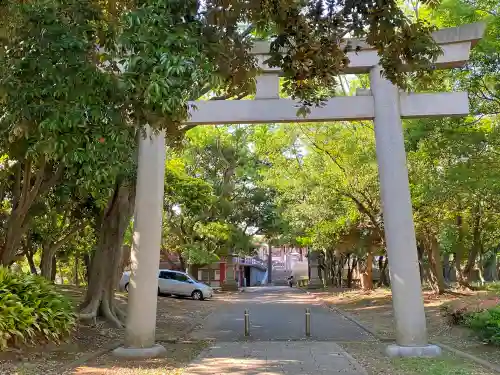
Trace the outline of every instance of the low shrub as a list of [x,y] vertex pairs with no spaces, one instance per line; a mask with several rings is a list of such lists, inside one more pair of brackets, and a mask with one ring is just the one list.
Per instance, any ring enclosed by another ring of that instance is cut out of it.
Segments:
[[496,307],[500,303],[498,296],[492,295],[481,294],[451,301],[442,306],[443,315],[447,318],[450,324],[454,325],[465,324],[467,320],[472,314],[479,313],[488,309]]
[[18,346],[22,344],[33,344],[41,341],[58,343],[69,335],[74,329],[76,322],[76,317],[73,306],[70,300],[58,292],[55,287],[42,277],[13,272],[7,268],[0,266],[0,351],[12,346]]
[[466,321],[467,324],[484,342],[495,345],[500,346],[500,305],[493,308],[485,310],[481,312],[471,314]]

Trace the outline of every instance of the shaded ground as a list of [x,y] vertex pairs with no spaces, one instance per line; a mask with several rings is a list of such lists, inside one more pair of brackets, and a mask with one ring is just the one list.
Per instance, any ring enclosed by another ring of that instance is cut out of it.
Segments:
[[295,288],[283,287],[265,287],[263,288],[250,288],[227,301],[223,308],[208,317],[203,328],[194,332],[191,336],[194,339],[204,340],[209,339],[225,342],[244,340],[244,311],[248,309],[250,320],[250,335],[249,340],[262,341],[272,341],[305,340],[305,309],[310,307],[311,317],[311,340],[320,341],[354,341],[373,340],[374,338],[355,324],[342,316],[326,309],[313,297]]
[[206,342],[196,342],[174,343],[160,342],[167,350],[168,355],[163,358],[140,360],[130,360],[118,359],[109,353],[94,359],[76,368],[65,372],[64,375],[171,375],[180,374],[184,371],[182,368],[200,354],[207,344]]
[[[490,362],[500,365],[500,349],[485,345],[479,340],[472,336],[470,330],[464,327],[450,325],[447,318],[443,316],[442,309],[444,305],[453,302],[461,302],[469,304],[479,303],[480,299],[491,298],[492,292],[472,292],[464,294],[448,294],[441,296],[437,296],[430,292],[424,292],[424,297],[429,335],[431,339],[477,356]],[[378,289],[371,292],[364,292],[356,290],[341,293],[337,290],[328,291],[315,291],[311,293],[335,307],[347,312],[361,322],[369,327],[382,337],[388,339],[393,339],[395,335],[391,293],[389,289]]]
[[[66,367],[79,360],[83,361],[84,359],[101,350],[117,346],[122,341],[124,334],[124,330],[109,327],[106,323],[99,321],[79,325],[77,330],[69,342],[58,345],[54,344],[21,350],[11,350],[0,354],[0,374],[39,375],[63,374]],[[210,314],[219,301],[212,300],[204,301],[195,301],[188,299],[165,297],[158,297],[157,334],[158,340],[171,341],[181,338],[201,323],[206,316]],[[84,290],[79,288],[64,286],[64,292],[69,295],[78,303],[83,297]],[[192,351],[195,356],[200,350],[200,343],[180,346],[178,352]],[[126,294],[118,294],[117,299],[122,306],[126,308],[127,298]]]

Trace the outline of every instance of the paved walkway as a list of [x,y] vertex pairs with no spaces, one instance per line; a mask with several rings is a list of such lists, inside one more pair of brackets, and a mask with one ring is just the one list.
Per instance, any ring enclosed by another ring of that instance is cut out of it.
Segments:
[[[216,343],[186,369],[184,375],[221,374],[233,375],[254,374],[270,375],[279,374],[302,375],[316,374],[323,375],[330,374],[361,375],[366,373],[353,359],[338,346],[335,342],[375,340],[371,336],[349,320],[325,308],[313,297],[300,291],[286,287],[263,287],[259,288],[249,288],[244,292],[232,297],[223,303],[220,308],[208,317],[202,328],[192,333],[191,339],[214,339]],[[311,338],[305,338],[305,308],[311,308]],[[244,309],[249,309],[251,326],[250,337],[244,337]]]
[[252,342],[248,343],[222,343],[214,345],[211,349],[205,352],[185,370],[184,375],[206,375],[210,374],[217,375],[221,374],[242,375],[322,375],[333,374],[356,375],[366,375],[365,371],[346,353],[336,343],[324,342]]

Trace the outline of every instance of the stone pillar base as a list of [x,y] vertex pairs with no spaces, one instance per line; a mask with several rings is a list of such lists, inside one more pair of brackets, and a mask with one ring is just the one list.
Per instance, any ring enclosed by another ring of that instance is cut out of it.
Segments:
[[417,346],[416,347],[402,346],[395,344],[389,345],[386,349],[386,353],[390,358],[399,357],[437,357],[441,355],[442,351],[440,347],[435,345]]
[[126,358],[154,358],[161,357],[165,356],[167,352],[165,348],[161,344],[156,344],[152,347],[148,348],[135,348],[119,347],[113,350],[112,354],[117,357]]
[[237,283],[234,281],[228,281],[230,280],[226,281],[222,284],[221,289],[223,291],[238,291],[239,289]]

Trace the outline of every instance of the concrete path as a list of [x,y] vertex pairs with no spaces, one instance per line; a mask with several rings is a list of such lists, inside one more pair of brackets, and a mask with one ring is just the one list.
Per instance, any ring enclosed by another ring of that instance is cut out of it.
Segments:
[[[362,367],[334,342],[375,340],[371,336],[347,319],[325,308],[311,296],[300,291],[286,287],[262,287],[260,288],[249,288],[244,292],[221,302],[221,306],[206,319],[203,327],[191,333],[191,338],[197,340],[213,339],[215,343],[184,371],[185,375],[219,374],[236,375],[272,375],[276,374],[303,375],[315,374],[322,375],[330,374],[361,375],[367,374]],[[305,308],[311,308],[311,338],[305,338]],[[244,309],[249,309],[251,326],[250,337],[244,337]]]
[[193,339],[213,339],[223,342],[246,340],[244,336],[244,314],[245,308],[249,311],[251,327],[249,340],[262,341],[272,341],[305,340],[305,308],[311,308],[311,339],[318,341],[351,341],[374,340],[371,336],[348,319],[323,307],[315,298],[295,288],[283,287],[262,287],[258,288],[249,288],[244,292],[224,302],[223,307],[208,317],[202,329],[193,332]]
[[252,342],[248,343],[220,343],[213,346],[209,351],[205,351],[200,357],[185,370],[184,375],[217,375],[221,374],[240,375],[325,375],[329,374],[362,375],[367,374],[360,365],[355,362],[352,358],[335,343],[323,342]]

